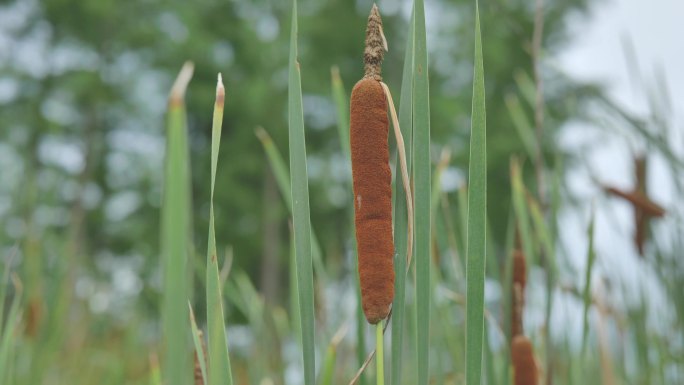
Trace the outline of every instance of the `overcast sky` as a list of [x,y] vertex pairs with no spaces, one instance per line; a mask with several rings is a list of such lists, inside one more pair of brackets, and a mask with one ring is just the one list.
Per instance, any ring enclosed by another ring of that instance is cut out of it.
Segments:
[[[656,71],[662,71],[666,78],[672,114],[668,121],[673,131],[671,139],[680,157],[684,157],[684,40],[681,32],[684,20],[684,0],[605,0],[596,1],[589,20],[577,20],[574,25],[575,36],[571,47],[558,58],[560,66],[575,79],[597,81],[607,86],[610,96],[629,111],[645,118],[649,111],[647,94],[656,92]],[[630,206],[617,200],[606,200],[590,179],[586,170],[576,170],[568,175],[571,188],[588,202],[584,213],[569,213],[561,220],[565,225],[563,233],[564,241],[577,268],[583,268],[586,257],[586,229],[591,201],[597,202],[596,245],[599,274],[608,276],[630,288],[640,287],[629,283],[640,282],[650,292],[659,291],[646,262],[638,258],[632,243],[633,215]],[[586,154],[594,175],[603,182],[626,188],[633,186],[633,169],[631,145],[639,151],[639,143],[628,143],[623,137],[605,141],[606,134],[598,135],[599,129],[571,123],[564,131],[562,143],[580,144],[601,139],[600,145]],[[649,156],[648,188],[655,200],[670,210],[684,211],[681,199],[674,194],[672,179],[662,160],[655,156]],[[625,42],[632,42],[641,79],[634,81],[625,51]],[[673,232],[679,225],[667,218],[658,222],[655,226],[666,226]]]

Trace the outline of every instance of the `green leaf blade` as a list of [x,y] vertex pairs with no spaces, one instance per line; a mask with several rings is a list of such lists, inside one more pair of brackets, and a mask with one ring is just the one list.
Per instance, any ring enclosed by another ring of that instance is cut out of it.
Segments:
[[161,240],[163,275],[162,331],[164,340],[164,361],[163,370],[165,382],[169,385],[185,385],[191,381],[190,361],[186,358],[191,349],[187,333],[190,329],[189,313],[187,305],[190,287],[189,283],[190,275],[188,271],[188,255],[191,247],[190,238],[190,175],[187,125],[184,99],[184,93],[192,75],[193,68],[191,63],[186,63],[181,71],[171,92],[168,115],[166,152],[162,207]]
[[210,202],[209,232],[208,239],[206,280],[207,284],[206,291],[208,346],[208,385],[229,385],[233,383],[226,335],[222,293],[219,272],[215,230],[215,222],[213,202],[217,165],[221,138],[225,93],[221,79],[219,74],[216,101],[214,107],[212,126],[211,159],[211,179]]
[[[395,258],[395,296],[392,307],[391,356],[391,384],[401,384],[402,372],[402,360],[405,310],[406,306],[405,299],[407,251],[408,244],[407,233],[408,223],[403,219],[407,217],[406,194],[401,178],[397,177],[396,182],[394,205],[394,229],[396,253]],[[406,45],[403,71],[399,112],[399,122],[404,140],[408,172],[411,176],[413,139],[413,113],[412,106],[414,58],[414,25],[415,13],[412,13]],[[397,153],[397,160],[395,164],[400,165],[399,156]]]
[[431,283],[430,279],[431,203],[430,122],[428,66],[424,2],[419,0],[414,3],[415,23],[414,28],[415,59],[413,100],[414,104],[414,114],[413,118],[415,130],[414,145],[414,177],[416,189],[415,196],[415,210],[416,278],[417,338],[418,384],[427,385],[429,381],[429,361],[430,289]]
[[305,385],[313,385],[315,381],[314,307],[313,298],[313,280],[312,253],[308,181],[306,158],[305,133],[303,115],[301,80],[300,68],[297,59],[297,1],[292,2],[292,20],[290,48],[288,88],[289,136],[291,184],[295,253],[302,341]]
[[476,1],[476,13],[475,50],[471,131],[468,192],[467,263],[466,272],[467,276],[466,331],[466,385],[477,385],[481,383],[484,334],[484,292],[486,257],[486,134],[484,75],[479,15],[479,7]]

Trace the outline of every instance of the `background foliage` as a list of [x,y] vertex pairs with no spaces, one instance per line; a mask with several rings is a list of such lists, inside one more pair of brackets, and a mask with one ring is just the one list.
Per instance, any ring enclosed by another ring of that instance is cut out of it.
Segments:
[[[159,219],[167,93],[181,63],[191,59],[195,64],[195,74],[186,96],[191,151],[194,245],[204,245],[209,220],[211,129],[216,72],[223,72],[227,98],[214,199],[217,246],[221,255],[232,256],[232,270],[239,277],[227,283],[229,302],[226,321],[233,325],[250,325],[255,334],[235,341],[239,378],[258,378],[258,369],[239,366],[257,351],[267,352],[277,338],[257,347],[259,333],[279,335],[287,322],[280,312],[289,304],[290,216],[255,129],[263,126],[281,153],[288,157],[287,103],[290,3],[278,1],[198,1],[33,0],[3,2],[1,7],[0,98],[0,256],[11,262],[23,282],[26,328],[53,350],[22,344],[17,373],[28,383],[59,383],[80,374],[83,384],[108,372],[112,383],[145,383],[151,366],[148,354],[157,341],[161,280],[159,268]],[[299,1],[299,62],[301,67],[312,226],[321,247],[328,285],[317,281],[317,320],[330,321],[329,306],[351,286],[349,165],[336,129],[337,111],[331,87],[331,67],[337,67],[347,92],[361,76],[365,23],[371,1]],[[522,156],[522,175],[529,191],[537,191],[532,152],[519,133],[521,125],[531,129],[535,117],[532,43],[535,13],[532,1],[498,0],[480,3],[486,93],[488,214],[489,218],[488,275],[498,275],[512,243],[511,156]],[[469,0],[427,1],[430,66],[431,160],[436,165],[444,148],[452,154],[440,189],[454,202],[448,212],[460,228],[459,192],[467,179],[471,109],[475,3]],[[575,82],[550,65],[543,67],[545,116],[542,143],[549,180],[560,174],[556,187],[563,189],[565,171],[582,164],[582,154],[569,152],[558,145],[560,128],[572,121],[590,120],[589,103],[608,104],[597,86]],[[399,100],[410,1],[380,1],[389,48],[384,67],[384,80]],[[552,58],[567,46],[569,18],[587,15],[587,0],[547,1],[544,8],[543,56]],[[683,281],[681,264],[667,253],[684,247],[653,249],[666,290],[680,317],[670,328],[679,331],[684,314],[675,287]],[[621,116],[629,130],[649,138],[642,122],[606,106],[612,116]],[[200,246],[192,263],[196,268],[195,289],[203,286],[205,250]],[[284,364],[273,357],[261,363],[281,383],[287,375]],[[59,349],[78,351],[86,348],[93,352],[85,369],[79,369],[79,355],[58,357]],[[645,321],[632,331],[641,346],[648,345],[652,335]],[[624,307],[629,320],[646,316],[643,306]],[[272,314],[250,308],[250,297],[261,298]],[[657,355],[682,353],[682,346],[658,346]],[[563,190],[562,203],[567,210],[577,209],[576,201]],[[657,136],[652,145],[667,155],[669,150]],[[124,351],[128,359],[113,365],[110,361]],[[670,157],[673,170],[682,168],[676,154]],[[655,353],[636,351],[649,363]],[[335,330],[329,327],[322,332],[328,341]],[[203,309],[204,302],[198,298],[195,309]],[[659,370],[681,372],[681,366]],[[584,274],[567,268],[567,275]],[[436,224],[442,234],[447,223]],[[435,247],[446,248],[441,238]],[[205,311],[196,310],[200,322]]]

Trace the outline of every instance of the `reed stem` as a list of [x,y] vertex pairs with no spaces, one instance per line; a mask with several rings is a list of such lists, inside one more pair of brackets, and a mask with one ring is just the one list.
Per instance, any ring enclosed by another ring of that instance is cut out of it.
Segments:
[[383,327],[382,322],[378,322],[376,326],[376,355],[377,375],[376,373],[377,381],[377,385],[384,385],[384,360]]

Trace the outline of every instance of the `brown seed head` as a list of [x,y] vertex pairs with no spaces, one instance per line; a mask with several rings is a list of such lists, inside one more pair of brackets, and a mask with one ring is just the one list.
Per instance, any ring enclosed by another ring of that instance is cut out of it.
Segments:
[[526,282],[526,263],[524,255],[519,249],[513,251],[513,271],[512,290],[511,323],[511,339],[523,333],[523,321],[524,299],[524,294]]
[[514,369],[514,385],[538,385],[538,370],[534,356],[533,346],[527,337],[520,335],[513,339],[511,348],[512,352],[512,361]]
[[350,107],[350,145],[351,151],[358,264],[363,310],[369,323],[375,324],[388,316],[394,295],[394,272],[393,263],[394,249],[392,223],[392,206],[391,171],[389,165],[387,100],[380,82],[370,78],[365,77],[357,83],[352,91]]
[[519,284],[514,284],[513,289],[513,297],[511,313],[511,337],[512,339],[519,335],[523,334],[523,310],[524,306],[523,299],[523,293]]
[[374,4],[369,15],[367,27],[364,54],[364,78],[371,78],[380,81],[382,80],[381,71],[381,66],[387,46],[383,31],[382,22],[377,6]]
[[26,312],[26,323],[25,332],[27,336],[31,337],[35,337],[38,335],[43,319],[43,305],[42,301],[38,298],[34,298],[29,301]]
[[521,250],[514,250],[513,255],[513,284],[519,284],[524,292],[526,284],[526,262],[525,257]]

